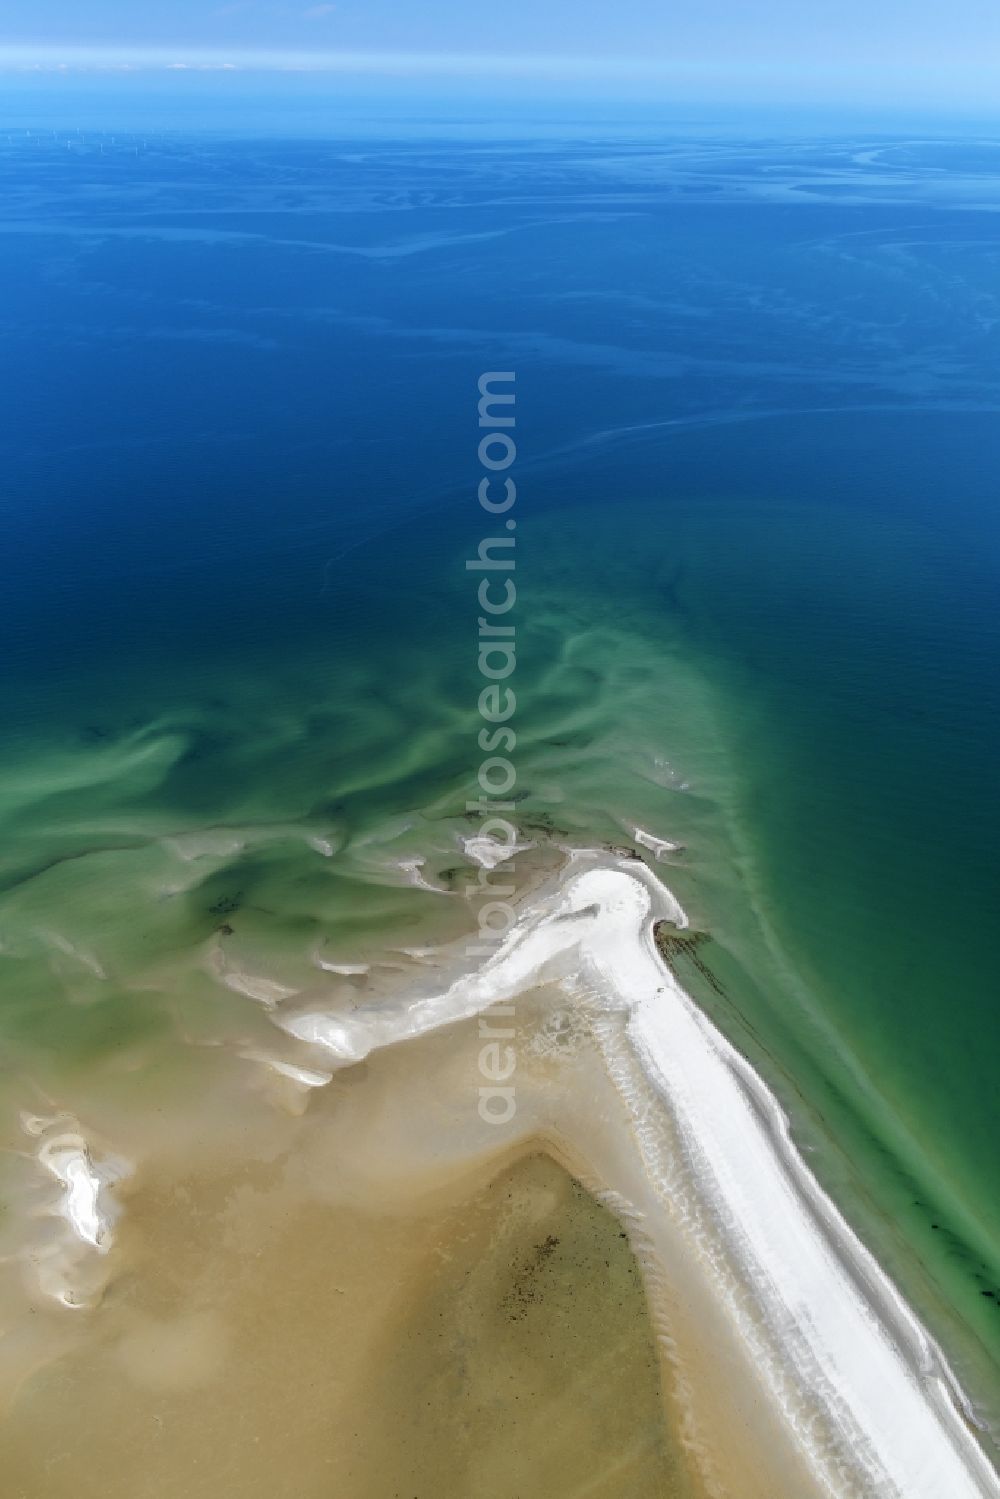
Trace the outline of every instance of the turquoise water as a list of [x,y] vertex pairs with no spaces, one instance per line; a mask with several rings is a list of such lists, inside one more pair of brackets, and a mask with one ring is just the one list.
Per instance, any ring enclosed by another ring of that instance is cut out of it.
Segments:
[[478,543],[476,383],[482,369],[517,370],[520,821],[537,835],[626,842],[637,824],[686,846],[665,873],[706,932],[717,985],[700,996],[778,1087],[818,1170],[945,1340],[986,1415],[997,1354],[996,1017],[993,947],[1000,817],[992,785],[998,702],[996,461],[998,149],[986,143],[601,141],[568,144],[190,138],[11,138],[2,153],[7,567],[0,609],[6,646],[0,1001],[12,1109],[23,1077],[100,1070],[126,1050],[143,1076],[185,1070],[184,1038],[262,1026],[206,963],[221,934],[245,963],[295,984],[319,943],[343,959],[450,926],[441,897],[408,885],[399,861],[421,856],[439,883],[460,878],[464,803],[478,766],[474,602],[462,561]]

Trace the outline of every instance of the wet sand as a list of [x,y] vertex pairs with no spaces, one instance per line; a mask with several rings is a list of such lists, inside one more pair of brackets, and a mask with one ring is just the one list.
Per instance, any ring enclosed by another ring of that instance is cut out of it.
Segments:
[[102,1308],[101,1323],[23,1386],[0,1431],[0,1450],[7,1494],[39,1496],[201,1496],[348,1495],[363,1499],[426,1495],[431,1499],[498,1499],[502,1495],[632,1494],[668,1499],[689,1493],[669,1456],[655,1353],[636,1264],[613,1219],[551,1162],[535,1155],[507,1168],[463,1203],[391,1218],[303,1199],[287,1165],[252,1165],[235,1180],[212,1177],[149,1184],[131,1203],[133,1224],[123,1251],[134,1268]]
[[[897,1476],[916,1460],[932,1494],[992,1493],[945,1385],[947,1368],[797,1161],[764,1087],[689,1002],[654,949],[651,917],[685,928],[685,912],[643,864],[605,853],[577,851],[564,869],[524,892],[519,925],[490,961],[470,971],[463,941],[416,962],[359,988],[261,1003],[264,1021],[249,1041],[202,1047],[159,1099],[145,1085],[91,1100],[86,1122],[66,1112],[21,1119],[38,1149],[21,1153],[36,1196],[15,1201],[22,1233],[3,1268],[1,1465],[19,1499],[203,1499],[223,1493],[366,1499],[571,1499],[571,1495],[778,1499],[906,1493]],[[508,1001],[513,1007],[517,1113],[501,1128],[480,1116],[482,1017]],[[40,1169],[53,1142],[79,1140],[72,1183]],[[877,1400],[865,1386],[873,1360],[879,1366]]]
[[189,1116],[139,1124],[132,1143],[143,1164],[125,1188],[103,1299],[89,1310],[71,1311],[35,1293],[18,1308],[19,1282],[8,1276],[3,1301],[19,1350],[0,1426],[0,1462],[8,1493],[33,1499],[261,1495],[484,1499],[622,1493],[670,1499],[697,1495],[673,1435],[639,1268],[620,1223],[563,1169],[519,1134],[486,1150],[476,1129],[462,1129],[478,1041],[474,1027],[460,1026],[380,1058],[313,1097],[304,1115],[249,1109],[222,1065],[215,1096],[191,1097]]
[[[629,1125],[601,1080],[605,1069],[588,1021],[554,1007],[551,990],[524,995],[515,1024],[521,1065],[516,1127],[497,1131],[477,1114],[479,1022],[460,1022],[383,1051],[310,1093],[301,1113],[298,1095],[250,1090],[251,1069],[224,1051],[202,1051],[186,1103],[173,1092],[143,1110],[139,1098],[105,1101],[92,1159],[100,1162],[106,1139],[129,1140],[133,1170],[111,1191],[121,1210],[105,1257],[88,1250],[66,1273],[98,1268],[107,1285],[91,1307],[72,1311],[38,1290],[39,1257],[3,1266],[4,1350],[0,1466],[18,1499],[129,1499],[281,1494],[352,1499],[566,1499],[578,1495],[694,1499],[720,1492],[712,1473],[748,1474],[747,1499],[807,1490],[774,1486],[776,1465],[768,1455],[756,1482],[760,1427],[732,1423],[729,1355],[694,1307],[680,1308],[665,1342],[662,1310],[650,1317],[649,1282],[632,1247],[637,1235],[580,1184],[571,1136],[593,1137],[595,1101],[610,1137]],[[35,1246],[71,1241],[69,1222],[55,1215],[28,1222]],[[51,1180],[42,1199],[51,1213],[59,1199]],[[704,1433],[720,1433],[708,1464]]]

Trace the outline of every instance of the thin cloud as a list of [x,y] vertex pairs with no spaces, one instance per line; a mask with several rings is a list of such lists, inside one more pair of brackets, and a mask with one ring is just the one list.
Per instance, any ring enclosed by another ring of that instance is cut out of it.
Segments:
[[[289,73],[376,79],[451,80],[515,80],[528,87],[557,86],[601,98],[641,97],[658,102],[689,101],[823,103],[840,101],[931,105],[961,99],[964,109],[981,105],[995,114],[995,71],[988,62],[944,70],[936,66],[857,64],[778,62],[745,65],[737,61],[671,58],[651,53],[645,57],[439,52],[264,48],[240,46],[170,49],[160,46],[100,47],[0,44],[0,72],[50,72],[97,73],[178,71],[176,64],[200,72]],[[318,0],[309,10],[319,10],[327,0]]]
[[[123,65],[152,70],[175,68],[178,64],[192,68],[217,68],[226,64],[265,71],[299,67],[318,73],[469,76],[480,75],[563,77],[608,73],[662,72],[662,64],[648,59],[594,58],[544,54],[528,55],[481,53],[267,49],[239,47],[219,48],[193,48],[188,54],[156,46],[88,46],[16,45],[0,46],[0,68],[51,67],[58,64],[85,71],[115,70]],[[299,15],[327,13],[336,7],[321,2]]]

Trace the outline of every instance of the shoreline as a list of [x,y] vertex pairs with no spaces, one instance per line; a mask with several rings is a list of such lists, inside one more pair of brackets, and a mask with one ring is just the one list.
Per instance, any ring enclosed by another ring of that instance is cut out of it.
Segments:
[[[274,1101],[288,1120],[348,1107],[351,1093],[400,1114],[397,1144],[376,1137],[367,1155],[365,1195],[393,1202],[411,1166],[439,1184],[535,1149],[552,1156],[619,1219],[643,1272],[650,1320],[689,1458],[707,1497],[738,1492],[742,1499],[856,1499],[997,1499],[1000,1481],[976,1435],[973,1409],[939,1345],[813,1174],[792,1138],[790,1118],[761,1076],[689,995],[666,961],[657,929],[686,938],[688,915],[653,867],[626,847],[569,847],[551,841],[562,863],[534,867],[514,901],[517,922],[486,960],[470,972],[468,943],[448,938],[388,982],[331,1003],[316,991],[256,997],[263,1030],[225,1053],[258,1064],[275,1082]],[[115,1188],[132,1170],[64,1112],[21,1121],[38,1142],[36,1160],[63,1190],[52,1206],[65,1236],[54,1258],[37,1265],[43,1290],[66,1307],[95,1306],[114,1271]],[[519,1118],[509,1131],[481,1121],[462,1099],[475,1065],[484,1014],[517,1000]],[[409,1089],[440,1090],[441,1115],[421,1147]],[[369,976],[369,963],[329,961],[316,965],[350,983]],[[440,1076],[434,1057],[447,1054],[450,1038],[466,1049],[467,1061]],[[268,1031],[294,1041],[294,1053],[282,1058],[265,1042]],[[324,1170],[304,1134],[299,1171]],[[554,1045],[552,1025],[573,1030],[577,1048]],[[494,849],[475,847],[466,854],[492,869]],[[373,1126],[362,1108],[345,1138]],[[370,1062],[338,1087],[338,1074]],[[383,1082],[365,1082],[373,1067]]]
[[[1000,1494],[1000,1481],[972,1431],[971,1407],[939,1347],[814,1177],[792,1141],[788,1119],[762,1079],[698,1008],[663,963],[652,934],[656,919],[685,928],[683,908],[643,862],[588,850],[569,850],[566,868],[523,896],[518,923],[478,972],[460,974],[445,989],[336,1016],[317,1010],[273,1019],[289,1034],[320,1051],[328,1068],[351,1067],[374,1052],[466,1019],[548,982],[625,1025],[605,1027],[607,1072],[631,1113],[632,1151],[640,1156],[642,1182],[603,1179],[603,1195],[629,1201],[654,1269],[677,1257],[678,1219],[685,1252],[710,1268],[716,1294],[742,1346],[748,1369],[823,1492],[937,1499]],[[669,1160],[628,1080],[631,1061],[637,1061],[687,1156],[683,1167]],[[568,1142],[585,1161],[588,1147]]]

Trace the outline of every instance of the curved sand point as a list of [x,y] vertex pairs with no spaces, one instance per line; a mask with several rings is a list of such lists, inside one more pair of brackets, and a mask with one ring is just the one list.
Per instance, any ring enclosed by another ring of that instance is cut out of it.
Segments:
[[961,1499],[1000,1494],[1000,1483],[971,1433],[961,1392],[941,1352],[813,1177],[791,1140],[787,1118],[762,1081],[685,993],[658,955],[652,929],[661,920],[683,930],[688,918],[673,896],[643,864],[577,850],[560,876],[530,896],[514,929],[479,970],[459,974],[446,988],[333,1016],[316,1010],[276,1020],[291,1035],[322,1048],[327,1066],[348,1067],[373,1053],[540,991],[588,1011],[603,1054],[606,1085],[626,1111],[628,1139],[611,1138],[611,1107],[595,1096],[564,1128],[577,1158],[591,1165],[594,1181],[632,1224],[657,1314],[669,1344],[670,1305],[680,1285],[710,1287],[713,1317],[721,1317],[727,1341],[766,1409],[760,1425],[779,1430],[821,1494],[877,1494],[883,1499]]

